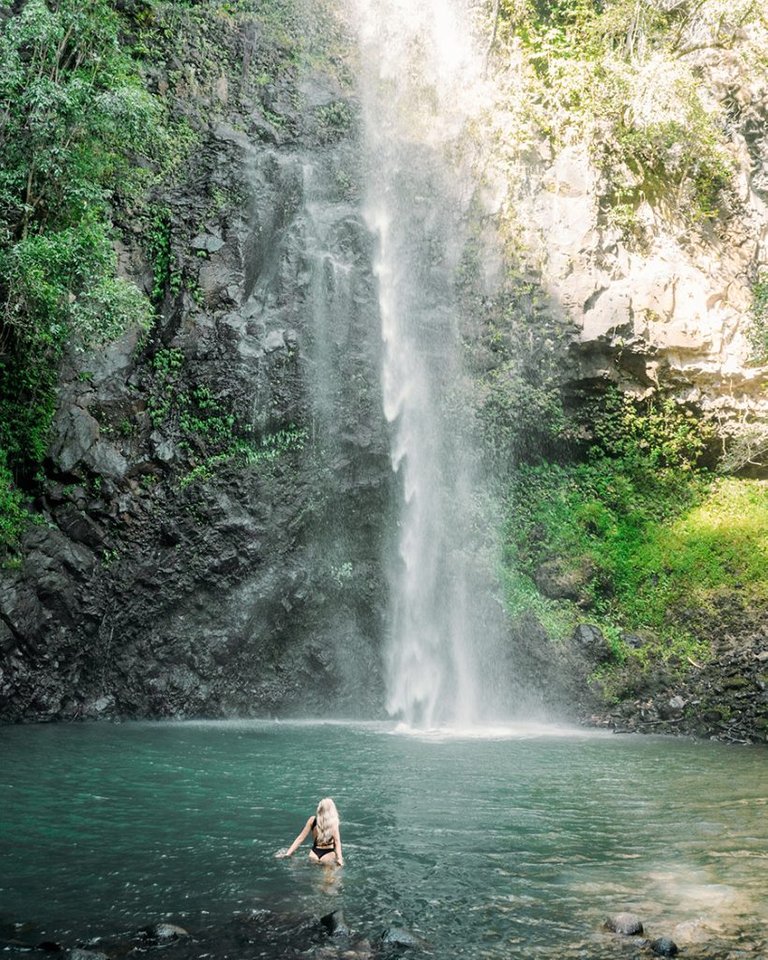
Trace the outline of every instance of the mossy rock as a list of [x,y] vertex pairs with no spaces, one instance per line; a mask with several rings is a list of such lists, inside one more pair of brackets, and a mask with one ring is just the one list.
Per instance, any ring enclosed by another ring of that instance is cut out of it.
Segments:
[[723,678],[721,686],[725,689],[734,690],[743,688],[749,686],[751,686],[752,682],[749,678],[738,675]]

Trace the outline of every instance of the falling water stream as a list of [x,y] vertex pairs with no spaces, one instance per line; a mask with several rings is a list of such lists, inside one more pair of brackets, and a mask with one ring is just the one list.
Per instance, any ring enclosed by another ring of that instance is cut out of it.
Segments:
[[361,52],[361,87],[367,160],[366,218],[379,243],[376,264],[384,353],[383,387],[385,416],[392,426],[392,465],[401,480],[403,501],[399,525],[399,556],[391,572],[393,605],[388,656],[388,712],[411,725],[467,724],[481,718],[481,687],[487,700],[487,680],[480,666],[494,640],[484,625],[483,609],[493,589],[471,563],[476,552],[471,509],[480,480],[473,471],[472,431],[455,389],[462,381],[456,275],[467,234],[467,213],[476,189],[462,151],[468,125],[481,103],[481,59],[473,48],[470,9],[459,0],[426,0],[417,4],[402,0],[355,0]]

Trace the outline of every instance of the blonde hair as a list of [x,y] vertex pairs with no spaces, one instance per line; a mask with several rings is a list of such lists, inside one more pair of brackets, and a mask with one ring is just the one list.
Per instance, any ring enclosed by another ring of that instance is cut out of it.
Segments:
[[318,804],[316,812],[316,842],[321,845],[329,844],[333,837],[335,831],[339,826],[339,817],[337,809],[333,799],[329,798],[323,798]]

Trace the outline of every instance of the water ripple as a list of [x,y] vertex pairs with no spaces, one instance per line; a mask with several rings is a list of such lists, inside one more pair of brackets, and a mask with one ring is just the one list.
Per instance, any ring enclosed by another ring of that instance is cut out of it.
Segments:
[[[627,909],[641,913],[652,931],[700,931],[699,918],[735,937],[768,925],[764,888],[768,835],[765,813],[765,751],[672,741],[573,736],[442,738],[391,735],[392,725],[232,722],[6,728],[0,750],[0,794],[4,829],[0,839],[0,896],[6,917],[35,921],[52,939],[74,929],[78,936],[109,933],[164,917],[190,926],[250,909],[321,915],[341,904],[348,922],[371,937],[393,923],[417,931],[432,944],[433,956],[546,957],[608,956],[611,941],[598,932],[605,915]],[[295,836],[321,795],[334,794],[341,811],[347,865],[339,875],[309,866],[304,852],[286,862],[272,856]]]

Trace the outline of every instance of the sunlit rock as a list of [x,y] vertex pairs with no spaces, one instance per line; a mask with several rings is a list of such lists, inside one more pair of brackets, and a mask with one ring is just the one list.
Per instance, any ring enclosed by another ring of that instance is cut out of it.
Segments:
[[643,934],[643,925],[640,919],[635,913],[623,912],[612,916],[605,920],[604,925],[607,930],[626,936],[633,936]]

